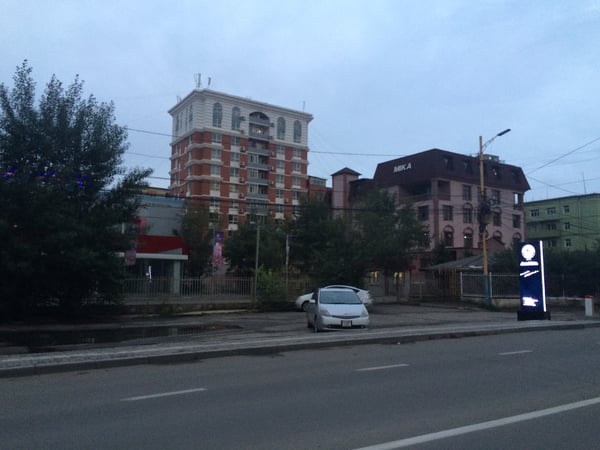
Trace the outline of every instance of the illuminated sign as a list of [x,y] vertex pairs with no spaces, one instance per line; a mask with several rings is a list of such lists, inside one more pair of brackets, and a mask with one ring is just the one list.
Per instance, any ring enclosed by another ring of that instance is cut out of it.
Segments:
[[412,169],[412,165],[409,161],[409,163],[401,164],[394,166],[393,171],[393,173],[397,173]]
[[545,294],[543,244],[541,240],[537,242],[524,242],[519,245],[519,282],[521,303],[518,315],[518,320],[527,320],[550,319],[550,313],[547,308]]

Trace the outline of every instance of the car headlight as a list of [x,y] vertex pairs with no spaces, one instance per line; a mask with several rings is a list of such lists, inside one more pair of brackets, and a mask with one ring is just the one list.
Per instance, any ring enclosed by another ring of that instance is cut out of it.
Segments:
[[329,317],[330,315],[329,311],[324,307],[320,307],[319,309],[319,313],[322,317],[323,316]]
[[362,312],[361,313],[361,317],[368,317],[368,313],[366,309],[363,308]]

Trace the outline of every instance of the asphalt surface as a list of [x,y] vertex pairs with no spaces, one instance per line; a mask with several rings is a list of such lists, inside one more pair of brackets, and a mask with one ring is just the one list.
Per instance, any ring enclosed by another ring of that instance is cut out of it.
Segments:
[[126,317],[115,322],[74,325],[57,324],[35,325],[12,324],[0,326],[0,378],[69,371],[78,371],[129,365],[170,363],[241,354],[274,353],[298,349],[371,343],[402,343],[426,340],[536,331],[600,327],[600,316],[586,316],[583,307],[551,309],[552,320],[518,321],[516,311],[493,311],[466,304],[424,304],[420,305],[382,302],[372,307],[370,329],[314,333],[306,327],[305,313],[299,312],[253,312],[242,310],[213,311],[197,314],[172,317]]

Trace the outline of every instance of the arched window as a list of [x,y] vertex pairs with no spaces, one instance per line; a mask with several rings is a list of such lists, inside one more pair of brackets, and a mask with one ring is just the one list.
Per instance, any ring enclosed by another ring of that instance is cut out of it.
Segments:
[[469,249],[473,248],[473,230],[470,228],[466,228],[463,233],[463,246],[464,248]]
[[522,237],[520,233],[514,233],[512,237],[512,244],[514,248],[516,248],[518,244],[522,242]]
[[213,124],[211,124],[215,127],[221,127],[223,113],[222,110],[222,106],[219,102],[213,104]]
[[454,247],[454,231],[453,227],[449,226],[446,226],[443,231],[443,244],[447,247]]
[[232,117],[231,128],[234,130],[239,130],[240,128],[240,121],[241,123],[240,116],[240,110],[237,106],[232,109]]
[[294,123],[293,141],[297,143],[301,143],[302,131],[300,121],[296,120]]
[[286,125],[285,121],[283,117],[279,117],[277,121],[277,139],[281,139],[281,140],[285,139]]

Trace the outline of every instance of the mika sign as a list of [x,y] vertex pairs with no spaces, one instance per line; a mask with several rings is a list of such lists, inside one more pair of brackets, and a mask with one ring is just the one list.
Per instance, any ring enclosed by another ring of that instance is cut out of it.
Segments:
[[401,164],[394,166],[393,171],[393,173],[397,173],[406,171],[412,169],[412,165],[410,162],[408,163]]
[[520,309],[518,313],[518,320],[550,319],[550,312],[547,310],[545,292],[544,271],[543,244],[541,240],[537,242],[524,242],[519,244],[519,267]]

